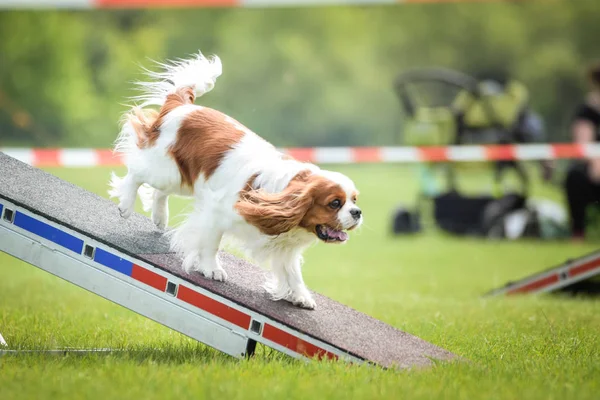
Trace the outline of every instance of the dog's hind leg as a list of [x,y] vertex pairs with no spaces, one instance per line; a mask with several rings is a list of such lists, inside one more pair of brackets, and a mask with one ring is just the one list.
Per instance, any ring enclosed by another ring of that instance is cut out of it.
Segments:
[[121,217],[125,218],[129,218],[134,211],[135,201],[137,196],[137,192],[142,183],[133,176],[133,174],[129,173],[123,178],[118,177],[114,172],[110,183],[111,189],[109,192],[110,197],[116,197],[120,200],[118,206]]
[[222,267],[218,258],[218,253],[219,247],[224,231],[217,229],[212,232],[207,232],[203,236],[203,240],[199,251],[200,257],[197,270],[207,278],[219,281],[225,281],[227,278],[227,274]]
[[225,230],[221,227],[217,218],[218,213],[208,204],[201,204],[197,201],[195,210],[188,217],[184,223],[166,234],[171,236],[171,249],[177,253],[183,260],[182,267],[188,274],[192,271],[197,271],[207,278],[220,281],[224,281],[228,278],[225,271],[221,266],[218,257],[218,251],[221,240]]
[[158,190],[154,190],[153,196],[152,207],[152,215],[151,213],[152,220],[157,227],[164,230],[167,226],[169,218],[168,197],[168,193],[163,192]]

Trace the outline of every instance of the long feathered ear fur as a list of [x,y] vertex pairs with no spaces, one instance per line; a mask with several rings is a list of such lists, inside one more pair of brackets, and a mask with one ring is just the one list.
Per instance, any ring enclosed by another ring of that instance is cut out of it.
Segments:
[[308,181],[305,176],[301,176],[293,180],[281,193],[268,193],[261,189],[253,189],[250,185],[240,193],[240,198],[235,207],[241,216],[249,223],[256,227],[263,233],[269,235],[278,235],[287,232],[293,228],[298,226],[314,202],[314,195],[316,184]]

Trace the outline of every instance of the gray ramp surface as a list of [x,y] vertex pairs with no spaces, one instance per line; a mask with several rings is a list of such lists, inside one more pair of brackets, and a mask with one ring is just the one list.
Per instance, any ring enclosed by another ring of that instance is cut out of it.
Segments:
[[229,277],[228,282],[218,282],[206,279],[196,274],[192,275],[185,274],[180,268],[180,260],[169,251],[168,241],[147,217],[135,213],[127,220],[121,218],[115,203],[62,180],[52,175],[0,153],[0,196],[18,205],[93,238],[125,253],[171,273],[194,284],[266,316],[289,327],[311,336],[358,357],[385,367],[415,367],[432,365],[431,359],[450,360],[456,356],[447,351],[326,297],[315,293],[317,310],[305,310],[295,307],[284,301],[274,302],[269,299],[261,286],[264,281],[264,271],[258,267],[224,252],[219,253]]

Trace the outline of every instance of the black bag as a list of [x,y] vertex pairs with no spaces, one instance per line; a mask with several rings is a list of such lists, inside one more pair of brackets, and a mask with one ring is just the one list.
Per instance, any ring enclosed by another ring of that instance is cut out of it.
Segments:
[[498,198],[488,195],[465,197],[453,191],[434,197],[433,201],[434,205],[434,216],[436,223],[440,229],[453,234],[475,236],[486,236],[495,228],[502,223],[504,217],[509,213],[516,210],[525,208],[526,198],[519,194],[508,194]]
[[420,217],[419,213],[415,211],[411,211],[399,205],[396,209],[393,215],[393,219],[392,230],[394,234],[409,234],[416,233],[421,231],[421,226]]

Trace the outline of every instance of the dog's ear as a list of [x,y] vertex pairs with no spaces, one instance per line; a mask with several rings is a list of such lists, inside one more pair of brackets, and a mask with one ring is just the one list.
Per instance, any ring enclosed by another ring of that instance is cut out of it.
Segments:
[[250,184],[240,194],[240,198],[235,206],[240,215],[249,223],[256,227],[263,233],[269,235],[278,235],[286,232],[298,226],[314,202],[315,185],[311,183],[307,174],[302,174],[295,177],[282,192],[273,194],[260,189],[253,189]]

